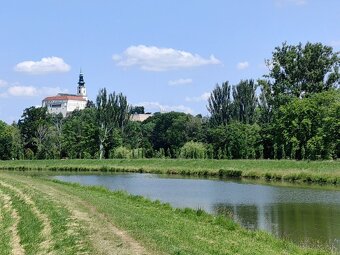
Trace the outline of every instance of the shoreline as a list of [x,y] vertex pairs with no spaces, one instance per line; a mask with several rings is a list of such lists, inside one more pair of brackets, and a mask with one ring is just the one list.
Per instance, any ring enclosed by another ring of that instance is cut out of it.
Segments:
[[[13,191],[17,194],[27,194],[41,212],[46,212],[52,225],[52,229],[69,233],[67,229],[72,226],[66,222],[64,231],[52,222],[59,222],[59,217],[57,213],[53,214],[44,207],[48,205],[54,210],[66,210],[65,213],[72,212],[71,208],[86,204],[90,212],[97,211],[90,219],[96,221],[98,212],[102,217],[97,220],[104,220],[131,237],[129,241],[112,248],[129,247],[129,242],[134,239],[148,254],[259,254],[329,254],[333,252],[329,248],[320,246],[316,244],[298,245],[290,241],[276,237],[263,231],[257,231],[247,230],[228,217],[211,215],[200,209],[175,209],[168,204],[119,191],[111,191],[105,188],[97,186],[88,186],[37,177],[30,177],[13,173],[0,173],[0,180],[7,185],[11,185],[16,188],[3,190],[13,199],[17,198]],[[96,245],[100,240],[91,238],[85,229],[81,238],[89,246],[89,251],[95,252]],[[50,239],[52,244],[56,242],[67,245],[62,237],[62,233]],[[31,210],[32,203],[26,203],[26,210]],[[111,236],[100,236],[107,241],[111,241]],[[85,219],[80,218],[74,220],[81,221]],[[101,231],[99,227],[93,231]],[[65,216],[60,215],[60,220]],[[40,234],[37,229],[37,237]],[[22,193],[16,192],[20,189]],[[92,242],[95,242],[93,247]]]
[[190,160],[168,159],[123,159],[105,160],[70,159],[66,160],[33,160],[11,161],[0,161],[0,170],[19,171],[40,171],[63,172],[91,172],[96,173],[101,172],[105,173],[116,172],[145,173],[175,175],[188,176],[207,177],[257,179],[269,181],[276,181],[296,183],[305,183],[328,184],[337,186],[340,185],[340,161],[309,161],[273,160]]

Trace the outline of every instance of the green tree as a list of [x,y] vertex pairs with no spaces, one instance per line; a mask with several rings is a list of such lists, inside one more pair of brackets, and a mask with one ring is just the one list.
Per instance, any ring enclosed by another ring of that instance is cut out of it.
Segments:
[[[287,144],[286,153],[293,159],[301,159],[305,157],[312,159],[326,159],[338,157],[337,149],[339,146],[339,129],[340,125],[339,121],[340,117],[340,90],[334,90],[315,94],[307,98],[301,99],[296,98],[286,105],[280,107],[278,117],[275,121],[275,140],[277,144]],[[302,147],[305,151],[302,153]]]
[[5,123],[6,122],[0,121],[0,159],[2,160],[6,160],[11,158],[12,140],[12,136],[10,126]]
[[269,75],[266,76],[269,80],[274,98],[275,98],[276,106],[277,107],[285,103],[292,97],[298,98],[307,97],[312,94],[327,91],[332,88],[339,86],[340,77],[339,70],[340,60],[339,53],[334,53],[332,47],[322,45],[321,43],[308,43],[303,46],[301,42],[297,45],[288,45],[287,43],[283,43],[281,47],[276,47],[273,53],[272,59],[266,61],[267,65],[270,69]]
[[213,146],[214,150],[214,157],[218,159],[225,158],[240,159],[255,158],[259,158],[262,156],[263,148],[261,144],[260,129],[259,125],[255,124],[251,125],[238,122],[233,122],[226,126],[221,125],[217,127],[212,127],[208,129],[207,142]]
[[209,98],[208,99],[208,104],[207,108],[211,115],[210,119],[211,123],[215,126],[222,125],[226,125],[230,122],[232,111],[231,101],[230,96],[231,88],[228,82],[229,81],[225,81],[221,86],[217,84],[213,91],[211,93]]
[[241,80],[235,87],[234,85],[232,90],[233,98],[233,118],[238,121],[245,124],[253,124],[255,121],[255,111],[257,106],[256,87],[254,80]]
[[[165,153],[170,148],[170,153],[172,157],[175,157],[177,151],[188,141],[192,140],[196,140],[199,135],[201,131],[201,119],[188,114],[176,112],[169,112],[155,115],[143,122],[143,127],[148,126],[152,128],[151,133],[150,141],[152,145],[154,150],[159,150],[163,148]],[[150,123],[154,123],[153,125],[148,124]]]
[[47,109],[44,107],[30,107],[25,109],[21,118],[18,123],[18,127],[19,127],[23,143],[25,149],[31,149],[35,155],[38,151],[38,145],[39,147],[46,131],[50,125],[52,125],[51,119],[51,115],[47,113]]
[[[97,118],[97,122],[99,130],[99,158],[102,159],[104,155],[105,151],[105,145],[108,141],[108,139],[114,128],[119,128],[123,131],[125,126],[129,119],[129,106],[127,102],[126,97],[121,94],[116,95],[115,92],[108,94],[105,88],[100,90],[96,100]],[[111,148],[107,148],[108,151]]]
[[142,146],[143,140],[142,127],[142,123],[137,121],[129,121],[126,126],[124,131],[123,140],[124,145],[130,148],[134,149],[139,148]]
[[133,106],[135,107],[131,107],[130,113],[133,114],[143,114],[145,113],[144,106]]
[[60,113],[56,115],[52,115],[52,122],[54,127],[53,132],[55,143],[55,147],[57,151],[56,153],[60,156],[57,157],[60,158],[61,157],[62,147],[62,135],[64,120],[63,115]]
[[98,129],[96,119],[96,108],[87,108],[80,111],[75,111],[69,116],[63,120],[64,124],[62,126],[62,155],[72,158],[86,158],[93,157],[98,150]]
[[20,131],[17,124],[15,123],[14,122],[11,126],[12,145],[11,152],[11,157],[15,159],[23,159],[24,157],[24,149],[21,137]]

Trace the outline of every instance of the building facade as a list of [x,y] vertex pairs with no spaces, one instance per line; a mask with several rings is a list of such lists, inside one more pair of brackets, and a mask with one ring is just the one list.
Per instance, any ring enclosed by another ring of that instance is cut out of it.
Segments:
[[80,72],[78,84],[77,89],[77,94],[68,94],[60,93],[55,96],[50,96],[45,98],[42,102],[42,106],[47,108],[47,111],[52,114],[57,114],[61,113],[65,118],[67,116],[75,110],[80,110],[85,109],[85,108],[87,104],[87,97],[85,84],[83,74],[84,73]]

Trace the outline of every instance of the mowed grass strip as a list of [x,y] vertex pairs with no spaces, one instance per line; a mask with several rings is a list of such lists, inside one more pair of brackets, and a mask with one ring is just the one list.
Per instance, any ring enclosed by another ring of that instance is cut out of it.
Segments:
[[23,192],[31,197],[37,208],[49,218],[51,225],[51,238],[53,241],[53,246],[51,250],[54,254],[86,254],[91,254],[93,251],[87,241],[86,243],[86,232],[78,221],[72,217],[69,211],[57,203],[59,202],[52,199],[44,193],[40,192],[39,190],[32,186],[31,187],[24,183],[13,179],[14,178],[6,178],[7,183],[18,188]]
[[10,189],[16,193],[30,208],[33,212],[39,219],[42,223],[42,231],[41,233],[43,241],[41,242],[39,246],[39,250],[40,254],[46,254],[52,251],[51,246],[52,246],[51,233],[51,224],[49,219],[46,214],[42,213],[37,207],[34,202],[29,195],[25,193],[21,190],[16,187],[6,183],[0,181],[0,185],[5,186],[5,187]]
[[140,254],[152,254],[146,250],[137,242],[131,238],[122,230],[115,227],[106,217],[106,215],[98,213],[95,207],[76,196],[64,192],[51,186],[51,182],[37,182],[35,178],[25,178],[20,178],[20,182],[24,183],[28,186],[46,194],[52,199],[70,210],[72,214],[72,218],[76,221],[82,224],[82,229],[86,230],[86,236],[82,236],[81,244],[89,244],[91,247],[89,254],[117,254],[121,255]]
[[180,255],[232,254],[329,254],[330,250],[315,249],[300,247],[288,241],[278,239],[269,234],[259,231],[252,231],[246,230],[235,223],[231,219],[220,216],[216,217],[199,210],[184,209],[186,210],[175,209],[166,204],[151,201],[142,197],[129,195],[123,192],[112,192],[100,187],[86,187],[75,184],[67,184],[55,181],[50,184],[55,187],[77,196],[96,207],[98,211],[107,215],[114,224],[128,232],[134,238],[142,243],[156,254],[182,254]]
[[15,219],[12,214],[13,209],[11,205],[10,198],[10,197],[3,193],[0,188],[0,255],[8,255],[12,253],[12,249],[13,229],[12,229],[15,223]]
[[189,159],[112,159],[106,160],[84,159],[69,159],[67,160],[34,160],[12,161],[0,161],[0,169],[6,170],[35,170],[42,171],[46,170],[55,171],[79,171],[86,172],[90,171],[109,172],[140,172],[170,174],[192,175],[203,176],[238,177],[251,178],[258,178],[270,180],[292,181],[336,184],[340,184],[340,161],[305,161],[283,160],[222,160],[200,159],[191,160]]
[[20,237],[21,243],[27,255],[34,254],[39,254],[40,250],[40,243],[44,241],[42,237],[43,224],[42,222],[33,211],[30,205],[26,204],[24,199],[14,191],[4,186],[0,182],[0,187],[5,193],[11,197],[12,205],[14,209],[19,213],[20,219],[18,225],[18,233]]

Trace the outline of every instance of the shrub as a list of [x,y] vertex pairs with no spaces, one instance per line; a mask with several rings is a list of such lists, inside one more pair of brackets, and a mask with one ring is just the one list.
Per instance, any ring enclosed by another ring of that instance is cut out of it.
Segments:
[[130,158],[131,154],[131,151],[127,148],[123,146],[120,146],[116,148],[109,154],[111,154],[111,158],[125,159]]
[[200,159],[205,158],[206,154],[206,148],[204,144],[203,143],[190,141],[190,142],[185,143],[181,149],[180,153],[180,157],[183,158]]

